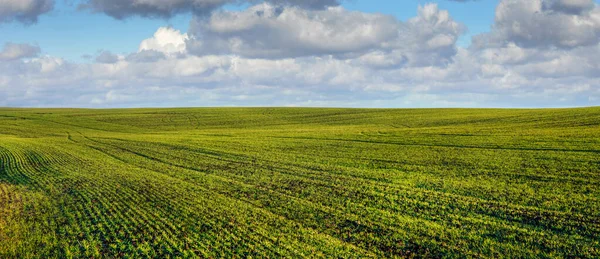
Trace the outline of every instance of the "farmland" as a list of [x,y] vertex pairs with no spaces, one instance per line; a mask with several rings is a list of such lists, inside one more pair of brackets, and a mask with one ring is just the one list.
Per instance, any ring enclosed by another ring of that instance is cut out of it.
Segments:
[[565,257],[600,258],[600,108],[552,109],[332,109],[310,108],[212,108],[87,110],[83,109],[21,109],[1,108],[0,113],[0,258],[67,258],[158,257],[162,258],[331,257],[345,258],[394,257],[523,257],[556,258]]

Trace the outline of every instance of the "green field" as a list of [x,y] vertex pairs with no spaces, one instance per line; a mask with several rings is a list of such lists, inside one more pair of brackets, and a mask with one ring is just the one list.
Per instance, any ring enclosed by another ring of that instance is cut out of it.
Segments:
[[84,110],[80,109],[4,109],[0,110],[0,258],[102,258],[124,257],[279,258],[326,257],[333,258],[398,257],[475,257],[600,258],[600,108],[552,109],[381,109],[236,108]]

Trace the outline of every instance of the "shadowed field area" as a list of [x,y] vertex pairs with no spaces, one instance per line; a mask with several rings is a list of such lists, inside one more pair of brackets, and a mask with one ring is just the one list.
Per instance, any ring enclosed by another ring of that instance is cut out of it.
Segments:
[[110,110],[58,109],[5,109],[0,109],[0,258],[139,257],[272,257],[481,257],[600,258],[600,108],[556,109],[389,109],[249,108],[136,109]]

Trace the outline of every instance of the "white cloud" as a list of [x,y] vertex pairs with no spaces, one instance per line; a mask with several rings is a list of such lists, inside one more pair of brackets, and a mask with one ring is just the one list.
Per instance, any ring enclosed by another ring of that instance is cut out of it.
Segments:
[[400,33],[400,40],[395,44],[408,46],[409,50],[409,63],[417,66],[444,65],[448,64],[456,53],[456,42],[459,36],[466,31],[465,26],[453,20],[447,10],[440,10],[436,4],[428,4],[418,8],[418,16],[409,20],[407,24],[408,29]]
[[186,42],[189,38],[187,33],[182,33],[178,30],[174,29],[170,27],[161,27],[154,33],[153,37],[142,41],[139,47],[139,52],[146,50],[152,50],[160,52],[167,54],[171,54],[184,53],[186,50]]
[[111,64],[119,62],[120,57],[110,52],[106,51],[102,51],[96,58],[95,61],[99,63]]

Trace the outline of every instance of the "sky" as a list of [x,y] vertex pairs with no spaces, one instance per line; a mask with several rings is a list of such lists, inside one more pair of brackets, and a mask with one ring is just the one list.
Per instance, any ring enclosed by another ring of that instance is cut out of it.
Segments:
[[55,0],[0,0],[0,107],[86,107],[93,108],[140,107],[272,106],[353,107],[567,107],[600,105],[600,5],[595,0],[445,0],[433,1],[411,0]]

